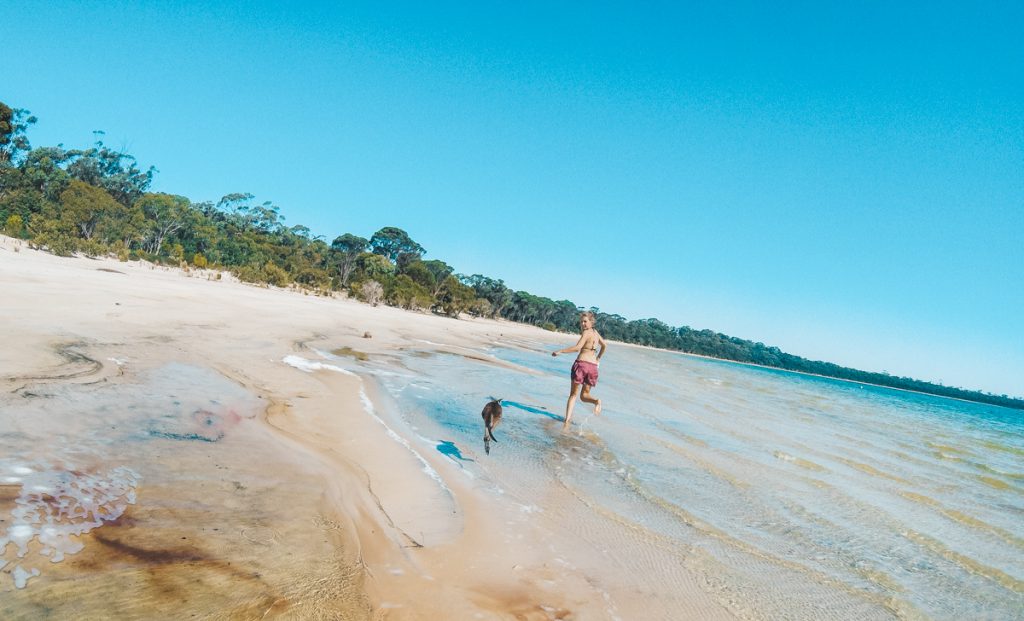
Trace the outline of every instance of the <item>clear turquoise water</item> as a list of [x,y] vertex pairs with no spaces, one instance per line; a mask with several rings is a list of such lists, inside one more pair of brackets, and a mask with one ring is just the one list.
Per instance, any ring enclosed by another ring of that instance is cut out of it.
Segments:
[[[551,358],[549,348],[533,342],[500,343],[484,352],[516,369],[458,355],[470,351],[424,345],[424,352],[348,367],[377,377],[415,434],[418,449],[440,451],[458,468],[527,509],[565,517],[583,540],[599,547],[622,576],[643,571],[654,601],[671,591],[681,567],[700,577],[705,588],[737,614],[754,618],[862,618],[1011,619],[1024,617],[1024,425],[1022,412],[899,391],[636,348],[614,347],[605,359],[595,394],[604,400],[606,413],[597,419],[585,404],[578,405],[572,434],[560,434],[571,357]],[[504,398],[505,416],[490,456],[484,456],[479,411],[490,396]],[[554,486],[574,500],[551,508],[534,491]],[[652,618],[672,618],[667,607],[652,606]]]

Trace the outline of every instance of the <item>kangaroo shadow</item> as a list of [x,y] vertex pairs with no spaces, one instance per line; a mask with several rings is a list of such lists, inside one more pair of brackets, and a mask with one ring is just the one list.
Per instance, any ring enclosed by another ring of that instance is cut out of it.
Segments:
[[531,413],[544,416],[554,420],[560,421],[564,420],[564,417],[560,415],[554,414],[544,409],[508,400],[502,400],[503,405],[511,407]]
[[460,461],[476,461],[474,460],[463,456],[460,449],[451,441],[441,441],[435,448],[442,454],[450,458]]

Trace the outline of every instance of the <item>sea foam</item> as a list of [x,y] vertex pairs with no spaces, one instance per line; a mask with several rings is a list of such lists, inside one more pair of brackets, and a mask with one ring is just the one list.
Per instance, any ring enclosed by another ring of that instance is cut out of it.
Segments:
[[[76,538],[120,517],[129,505],[136,503],[136,491],[140,476],[128,467],[117,467],[102,473],[84,473],[70,466],[33,468],[19,464],[9,470],[23,476],[21,489],[7,529],[0,539],[0,566],[13,562],[8,551],[12,547],[17,559],[29,559],[29,544],[35,539],[40,545],[39,555],[47,557],[53,564],[62,561],[66,555],[79,553],[85,546]],[[19,562],[11,573],[17,588],[24,588],[30,578],[41,575],[38,568],[25,569]]]

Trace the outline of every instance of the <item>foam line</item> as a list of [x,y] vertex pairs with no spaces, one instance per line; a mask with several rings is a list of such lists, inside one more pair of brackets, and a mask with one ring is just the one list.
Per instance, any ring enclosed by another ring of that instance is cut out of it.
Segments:
[[360,399],[366,412],[385,428],[386,432],[389,437],[403,446],[421,463],[423,472],[436,481],[445,492],[452,493],[440,475],[419,452],[414,449],[408,441],[396,432],[382,419],[376,413],[374,405],[368,396],[363,385],[363,380],[357,374],[337,366],[309,360],[295,355],[289,355],[281,359],[284,363],[303,371],[310,372],[317,370],[328,370],[352,376],[358,377],[360,381]]
[[414,449],[408,441],[396,432],[382,419],[376,414],[374,405],[366,393],[364,388],[360,386],[360,398],[365,411],[386,429],[388,436],[400,444],[413,454],[413,455],[422,465],[422,469],[427,475],[438,483],[440,487],[450,494],[452,493],[440,475],[419,452]]
[[285,364],[306,372],[311,372],[319,370],[327,370],[351,376],[357,376],[355,373],[334,365],[313,361],[294,355],[287,355],[282,360]]

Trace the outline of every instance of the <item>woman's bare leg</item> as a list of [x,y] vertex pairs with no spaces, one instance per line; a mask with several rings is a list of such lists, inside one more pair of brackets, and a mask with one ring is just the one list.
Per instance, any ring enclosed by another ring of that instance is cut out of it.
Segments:
[[601,404],[601,400],[595,397],[590,394],[590,385],[583,385],[582,392],[580,396],[581,401],[595,405],[595,415],[600,415],[602,407]]
[[576,400],[580,391],[581,384],[575,382],[571,382],[571,390],[567,401],[565,419],[563,427],[563,431],[568,430],[570,426],[572,415]]

